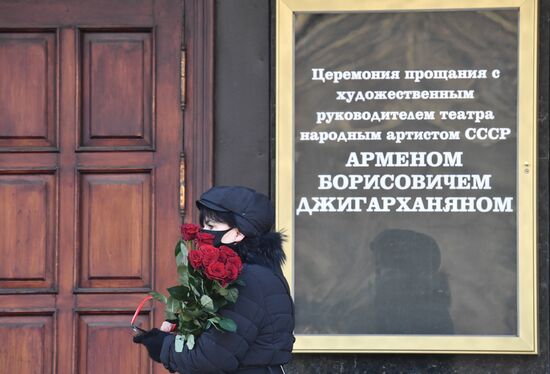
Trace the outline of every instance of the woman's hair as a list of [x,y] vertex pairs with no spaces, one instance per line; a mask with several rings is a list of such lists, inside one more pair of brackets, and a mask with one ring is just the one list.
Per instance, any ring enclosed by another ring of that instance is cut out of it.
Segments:
[[202,227],[203,225],[209,220],[227,224],[231,227],[237,227],[236,221],[232,212],[222,212],[213,210],[201,205],[199,208],[199,222]]

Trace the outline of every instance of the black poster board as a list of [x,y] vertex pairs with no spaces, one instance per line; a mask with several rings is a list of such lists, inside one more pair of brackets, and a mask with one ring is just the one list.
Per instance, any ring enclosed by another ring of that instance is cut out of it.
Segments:
[[[278,16],[278,128],[278,189],[292,193],[278,192],[279,228],[290,230],[290,262],[286,274],[291,278],[296,307],[297,348],[305,350],[346,350],[346,338],[355,341],[347,350],[410,350],[404,347],[421,342],[420,349],[438,341],[440,350],[471,350],[471,343],[480,340],[489,347],[497,347],[519,336],[524,351],[533,353],[534,328],[527,336],[520,321],[528,321],[533,328],[534,290],[528,283],[535,270],[532,262],[524,265],[524,253],[534,258],[534,222],[527,226],[524,217],[533,217],[534,207],[523,202],[532,202],[534,117],[533,96],[525,97],[533,82],[523,56],[533,47],[534,35],[525,43],[526,8],[484,7],[473,9],[435,9],[348,11],[331,2],[326,11],[316,10],[307,1],[300,12],[300,1],[280,1]],[[372,337],[389,337],[386,349],[379,349]],[[440,341],[453,343],[441,348]],[[287,19],[292,25],[289,38]],[[313,341],[321,348],[310,348]]]

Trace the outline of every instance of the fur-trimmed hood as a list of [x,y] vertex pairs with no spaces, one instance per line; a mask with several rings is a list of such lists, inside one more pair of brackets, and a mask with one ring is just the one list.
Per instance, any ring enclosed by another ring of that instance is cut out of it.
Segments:
[[244,263],[256,264],[268,267],[279,272],[281,271],[281,267],[286,259],[286,256],[282,248],[284,237],[280,232],[270,232],[258,238],[247,238],[236,246],[237,251],[242,259]]

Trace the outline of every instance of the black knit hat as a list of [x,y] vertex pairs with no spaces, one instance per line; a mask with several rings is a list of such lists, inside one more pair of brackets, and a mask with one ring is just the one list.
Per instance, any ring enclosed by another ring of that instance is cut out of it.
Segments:
[[196,203],[199,208],[203,206],[212,210],[222,212],[230,212],[234,214],[235,220],[239,229],[245,236],[254,237],[261,236],[269,232],[274,223],[275,215],[273,206],[268,197],[250,188],[239,186],[218,186],[210,189],[203,193],[200,198]]

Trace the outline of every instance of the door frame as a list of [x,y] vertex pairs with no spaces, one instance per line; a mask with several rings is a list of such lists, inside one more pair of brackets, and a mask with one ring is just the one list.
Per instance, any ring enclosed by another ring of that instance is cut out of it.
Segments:
[[196,221],[198,214],[194,202],[200,195],[204,191],[211,187],[213,182],[214,138],[214,41],[215,5],[214,0],[184,0],[183,34],[181,59],[182,67],[182,99],[183,119],[183,152],[180,173],[180,211],[183,221]]

